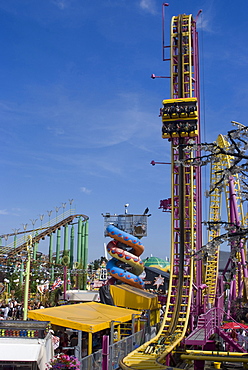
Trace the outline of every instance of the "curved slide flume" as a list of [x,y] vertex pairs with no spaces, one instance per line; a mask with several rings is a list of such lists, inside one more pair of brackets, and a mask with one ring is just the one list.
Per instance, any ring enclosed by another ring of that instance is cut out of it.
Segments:
[[[107,230],[108,235],[114,239],[108,243],[107,247],[107,251],[113,258],[108,262],[106,267],[111,276],[118,280],[120,280],[132,286],[143,289],[144,287],[144,281],[138,276],[143,272],[144,268],[142,260],[139,256],[143,253],[144,247],[138,238],[119,229],[113,225],[108,225]],[[120,261],[131,266],[131,270],[129,271],[123,269],[122,267],[118,266],[119,261]],[[131,253],[121,248],[120,249],[121,243],[125,244],[127,246],[132,248]]]

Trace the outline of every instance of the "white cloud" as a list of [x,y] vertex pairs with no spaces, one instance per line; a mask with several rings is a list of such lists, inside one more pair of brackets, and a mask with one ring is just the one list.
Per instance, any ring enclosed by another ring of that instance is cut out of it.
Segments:
[[1,211],[0,209],[0,215],[8,215],[8,213],[6,209],[2,209]]
[[66,0],[53,0],[53,2],[59,9],[64,10],[67,6],[68,8],[68,1]]
[[21,210],[21,208],[12,208],[12,211],[15,212],[20,212]]
[[91,190],[86,188],[87,187],[82,187],[81,186],[80,191],[86,194],[90,194],[91,192]]
[[220,27],[218,23],[216,23],[216,16],[217,18],[216,9],[216,5],[215,0],[208,0],[207,5],[202,11],[197,18],[194,18],[198,20],[197,21],[196,26],[197,30],[202,30],[209,33],[218,33]]
[[152,14],[157,14],[157,12],[155,8],[155,4],[154,0],[141,0],[140,3],[140,7],[144,10]]
[[207,32],[213,33],[213,30],[211,24],[211,19],[207,18],[206,14],[201,16],[200,14],[199,20],[197,22],[196,26],[197,30],[201,30],[200,29]]
[[56,136],[64,135],[65,133],[65,131],[59,127],[51,127],[49,126],[47,127],[48,131],[49,131]]

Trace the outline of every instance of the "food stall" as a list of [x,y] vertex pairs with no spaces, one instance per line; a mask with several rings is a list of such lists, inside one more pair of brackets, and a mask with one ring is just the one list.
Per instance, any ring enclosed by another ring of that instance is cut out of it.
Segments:
[[0,320],[0,368],[3,370],[46,370],[46,363],[50,361],[54,354],[52,340],[52,335],[49,330],[49,322],[45,321],[26,321],[4,320]]

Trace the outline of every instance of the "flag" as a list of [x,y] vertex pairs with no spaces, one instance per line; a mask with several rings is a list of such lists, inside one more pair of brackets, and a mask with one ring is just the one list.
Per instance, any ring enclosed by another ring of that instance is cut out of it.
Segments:
[[44,294],[47,290],[48,292],[49,286],[49,282],[45,282],[45,283],[41,285],[37,285],[37,290],[40,292],[38,293]]
[[51,290],[54,290],[61,286],[63,284],[63,280],[62,282],[61,278],[57,278],[54,282],[51,288]]
[[52,340],[53,350],[56,350],[59,346],[60,342],[60,338],[56,336],[52,335]]

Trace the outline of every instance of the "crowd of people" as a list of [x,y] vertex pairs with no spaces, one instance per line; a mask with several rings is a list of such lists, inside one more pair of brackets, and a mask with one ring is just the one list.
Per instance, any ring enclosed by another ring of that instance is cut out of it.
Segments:
[[[74,355],[74,349],[78,344],[78,332],[67,328],[60,327],[58,330],[54,330],[54,336],[59,339],[57,342],[58,344],[56,348],[55,353],[63,353],[69,355]],[[106,329],[93,334],[92,339],[92,351],[95,352],[102,348],[102,339],[103,335],[109,335],[109,329]],[[82,332],[82,340],[81,345],[82,357],[87,356],[88,352],[88,335],[86,332]]]
[[23,317],[23,304],[19,303],[16,299],[12,299],[8,303],[4,302],[6,301],[0,302],[0,320],[7,320],[11,319],[16,320],[21,320]]
[[[19,302],[14,298],[10,300],[9,300],[7,304],[6,301],[4,301],[0,302],[0,320],[22,320],[23,318],[23,314],[24,304]],[[29,302],[28,309],[29,310],[36,309],[40,309],[49,307],[49,303],[44,304],[40,301],[36,301],[31,305]]]
[[[52,330],[54,339],[57,339],[56,343],[58,344],[54,346],[55,353],[62,353],[70,355],[74,355],[75,348],[78,344],[78,332],[71,329],[60,327],[54,327],[52,324]],[[23,320],[23,316],[24,304],[19,302],[14,298],[7,301],[6,300],[0,301],[0,320]],[[104,332],[93,333],[93,341],[92,346],[93,352],[101,349],[102,341],[102,335],[106,334],[104,330]],[[49,303],[44,303],[44,305],[41,301],[37,300],[28,303],[28,310],[33,310],[42,309],[50,307]],[[82,332],[82,357],[87,356],[88,337],[86,332]]]

